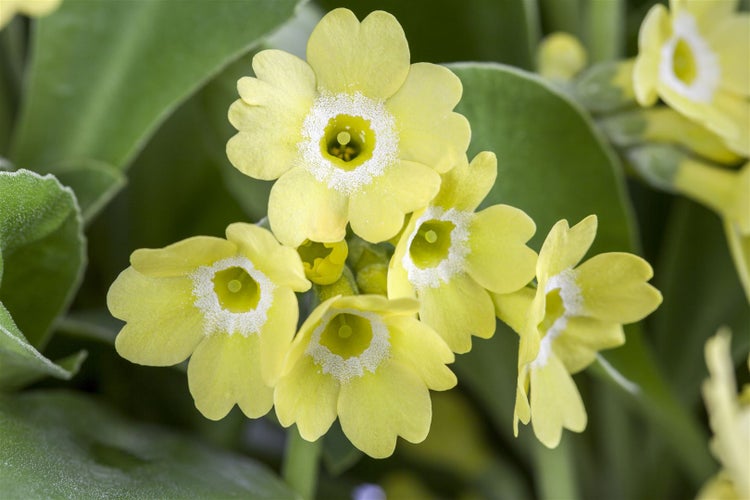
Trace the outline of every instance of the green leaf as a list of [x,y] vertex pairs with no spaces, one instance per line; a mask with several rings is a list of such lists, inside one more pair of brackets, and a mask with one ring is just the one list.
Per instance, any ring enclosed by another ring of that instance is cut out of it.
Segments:
[[[57,12],[38,21],[34,34],[32,59],[28,88],[11,157],[17,165],[40,171],[57,173],[61,161],[93,159],[124,168],[141,148],[160,123],[186,98],[223,67],[253,46],[292,15],[299,0],[257,0],[247,1],[225,0],[169,0],[130,2],[114,1],[66,0]],[[98,187],[86,183],[72,186],[76,190],[94,189]],[[86,199],[99,199],[98,193],[82,195]]]
[[75,197],[70,189],[64,187],[51,175],[42,176],[25,170],[14,172],[0,172],[0,250],[3,261],[0,289],[0,300],[11,314],[13,320],[30,344],[38,348],[44,345],[48,337],[53,320],[68,306],[81,280],[86,258],[81,218]]
[[56,170],[56,175],[62,184],[74,187],[84,221],[89,222],[112,198],[118,192],[126,185],[126,177],[120,169],[106,163],[93,160],[82,160],[74,163],[62,164]]
[[632,251],[636,240],[619,161],[613,152],[596,131],[591,120],[579,106],[555,88],[535,75],[502,65],[463,63],[449,66],[462,80],[464,88],[463,97],[457,109],[468,118],[472,126],[472,141],[469,151],[470,157],[484,150],[494,151],[498,158],[498,178],[483,206],[498,203],[513,205],[526,211],[537,223],[537,232],[531,244],[538,249],[554,223],[564,217],[572,225],[590,214],[597,214],[599,221],[599,228],[593,251]]
[[0,302],[0,390],[9,390],[19,388],[46,376],[50,376],[66,380],[70,379],[78,370],[86,355],[83,351],[67,358],[56,364],[45,357],[29,344],[24,336],[18,329],[6,308]]
[[238,497],[264,499],[280,499],[295,498],[294,494],[268,470],[247,458],[214,449],[163,429],[129,422],[86,397],[69,392],[49,391],[0,396],[0,439],[4,445],[0,449],[0,482],[3,486],[3,494],[11,498],[38,498],[52,495],[62,498],[217,498]]

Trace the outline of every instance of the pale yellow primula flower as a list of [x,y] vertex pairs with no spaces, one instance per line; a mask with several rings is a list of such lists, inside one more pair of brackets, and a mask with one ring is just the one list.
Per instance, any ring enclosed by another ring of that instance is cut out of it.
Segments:
[[238,83],[240,98],[229,108],[229,120],[239,132],[227,144],[227,155],[234,166],[251,177],[269,180],[278,179],[271,190],[268,213],[271,228],[282,243],[297,248],[305,239],[321,242],[341,241],[345,236],[348,222],[355,234],[370,242],[382,242],[398,234],[405,215],[426,205],[439,189],[440,175],[464,158],[470,135],[468,120],[452,111],[462,95],[461,81],[445,67],[426,63],[410,64],[410,53],[402,28],[393,16],[380,10],[372,13],[360,23],[351,11],[338,8],[325,16],[312,32],[307,47],[307,62],[280,50],[263,50],[252,59],[255,78],[242,78]]
[[[726,329],[722,329],[705,343],[705,357],[710,376],[703,384],[702,391],[708,413],[710,425],[714,435],[710,443],[711,450],[722,466],[722,470],[707,483],[698,494],[698,500],[736,499],[737,500],[750,498],[750,384],[745,385],[742,394],[738,397],[730,346],[732,334]],[[748,368],[750,368],[750,357],[748,357]]]
[[112,315],[126,322],[115,341],[116,350],[123,357],[135,363],[152,366],[170,366],[190,358],[188,366],[188,384],[197,408],[206,417],[213,420],[222,419],[236,403],[247,417],[256,418],[268,413],[273,404],[273,387],[280,374],[283,361],[297,327],[298,307],[295,292],[310,289],[299,258],[294,249],[281,246],[268,230],[250,224],[236,223],[226,229],[227,239],[202,236],[190,238],[160,249],[139,249],[131,255],[131,266],[121,273],[112,285],[107,296],[107,305]]
[[745,157],[750,156],[750,14],[736,12],[738,0],[671,0],[669,10],[661,4],[653,6],[641,25],[639,36],[639,51],[634,70],[634,86],[637,99],[641,105],[650,106],[660,98],[677,111],[702,124],[720,136],[733,151]]
[[640,257],[631,254],[615,252],[596,255],[579,265],[593,242],[597,227],[597,217],[589,216],[571,229],[563,219],[552,228],[541,249],[536,267],[537,289],[528,287],[511,294],[493,294],[498,317],[520,334],[517,389],[513,431],[518,434],[518,420],[527,425],[531,421],[535,435],[545,446],[553,448],[558,445],[564,428],[581,433],[587,425],[587,415],[579,392],[571,375],[584,369],[595,360],[598,351],[622,345],[625,340],[622,324],[638,321],[655,310],[661,301],[661,294],[647,282],[653,275],[650,265]]
[[545,78],[563,83],[571,80],[587,66],[588,56],[586,50],[578,39],[569,33],[561,32],[556,32],[548,35],[541,41],[536,51],[537,67],[539,74]]
[[470,351],[472,335],[487,339],[494,334],[496,325],[495,312],[490,293],[510,293],[523,287],[533,279],[536,253],[525,244],[535,233],[534,221],[521,210],[507,205],[494,205],[475,213],[477,207],[493,186],[497,173],[497,161],[494,153],[482,152],[470,164],[464,163],[444,174],[440,192],[428,207],[413,214],[398,243],[390,263],[387,283],[389,298],[412,297],[420,300],[419,318],[438,332],[456,354]]
[[20,14],[33,17],[37,17],[44,16],[49,14],[58,8],[63,0],[0,0],[0,29],[7,25],[15,15]]
[[432,416],[429,390],[448,390],[456,384],[456,377],[446,365],[454,360],[453,353],[434,331],[414,317],[419,304],[411,299],[391,300],[379,295],[335,296],[319,305],[306,320],[295,338],[286,360],[283,374],[275,390],[274,400],[276,413],[281,424],[286,427],[296,423],[300,436],[309,441],[315,441],[326,433],[337,417],[344,433],[355,447],[375,458],[387,457],[393,453],[398,435],[413,443],[424,441],[428,433]]

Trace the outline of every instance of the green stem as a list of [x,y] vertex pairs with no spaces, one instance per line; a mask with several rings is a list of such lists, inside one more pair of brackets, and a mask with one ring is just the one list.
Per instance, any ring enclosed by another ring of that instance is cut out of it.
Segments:
[[282,476],[288,485],[306,500],[310,500],[314,498],[317,482],[319,458],[321,453],[322,439],[312,442],[308,442],[301,437],[296,427],[287,431],[287,442],[282,469]]
[[577,487],[573,458],[571,454],[571,450],[565,432],[559,445],[554,449],[549,449],[537,441],[534,442],[534,450],[535,480],[537,484],[538,498],[545,499],[563,498],[573,500],[581,497]]
[[624,41],[625,4],[623,0],[588,0],[586,21],[587,21],[586,34],[587,46],[591,63],[597,62],[615,60],[622,56]]
[[580,18],[581,6],[581,0],[540,0],[545,26],[548,32],[564,31],[582,39]]

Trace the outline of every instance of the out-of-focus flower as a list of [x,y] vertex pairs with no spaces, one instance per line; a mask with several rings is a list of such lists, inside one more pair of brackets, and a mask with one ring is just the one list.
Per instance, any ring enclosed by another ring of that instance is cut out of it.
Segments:
[[750,37],[750,13],[735,13],[738,1],[734,0],[670,0],[670,11],[658,4],[651,9],[641,25],[639,36],[639,50],[634,71],[634,88],[640,105],[651,106],[660,97],[672,108],[713,131],[722,138],[733,151],[744,157],[750,156]]
[[314,283],[322,285],[328,285],[333,283],[341,277],[348,253],[348,247],[345,240],[329,243],[321,243],[307,240],[297,248],[298,253],[301,257],[306,277]]
[[33,17],[38,17],[50,14],[60,6],[62,0],[0,0],[0,29],[7,25],[15,15],[20,14]]
[[554,32],[543,39],[537,49],[537,67],[540,75],[553,81],[564,82],[569,81],[585,68],[587,63],[587,53],[580,41],[572,35],[564,32]]

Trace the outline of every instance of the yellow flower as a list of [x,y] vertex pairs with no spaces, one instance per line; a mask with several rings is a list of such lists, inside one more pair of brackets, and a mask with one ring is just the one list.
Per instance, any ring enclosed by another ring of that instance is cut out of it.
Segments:
[[392,455],[398,435],[411,442],[421,442],[427,436],[431,419],[431,403],[428,389],[446,390],[456,385],[456,378],[446,365],[455,359],[451,351],[434,331],[413,317],[417,309],[416,301],[405,299],[392,301],[377,295],[332,297],[319,305],[304,322],[287,356],[282,377],[275,389],[274,400],[277,416],[285,428],[296,422],[301,437],[312,442],[325,434],[338,415],[344,433],[356,447],[376,459]]
[[307,240],[297,248],[298,253],[301,257],[306,277],[314,283],[322,285],[330,285],[339,279],[343,271],[348,253],[348,247],[345,240],[337,242],[327,243],[312,242]]
[[750,156],[750,47],[747,42],[750,38],[750,14],[736,12],[737,0],[670,0],[671,14],[662,4],[652,7],[641,26],[639,36],[639,51],[634,70],[634,85],[637,99],[641,105],[650,106],[660,97],[675,110],[704,125],[725,140],[729,148],[743,156]]
[[384,241],[399,233],[405,214],[425,206],[439,189],[439,172],[444,172],[464,158],[470,135],[469,123],[463,116],[451,111],[463,93],[460,80],[445,67],[423,63],[410,65],[408,45],[401,27],[392,15],[378,10],[360,23],[351,11],[341,8],[328,13],[313,30],[307,45],[307,62],[279,50],[264,50],[253,58],[255,78],[245,77],[237,83],[241,98],[229,108],[229,120],[239,132],[227,142],[227,155],[234,166],[251,177],[270,180],[279,178],[271,190],[268,213],[272,230],[282,243],[296,248],[306,239],[323,242],[341,241],[345,236],[347,221],[355,233],[370,242]]
[[559,443],[563,427],[578,432],[584,431],[587,423],[587,415],[579,393],[571,375],[585,368],[595,360],[597,351],[621,345],[625,339],[621,324],[638,321],[653,311],[661,301],[661,294],[645,281],[653,277],[650,265],[639,257],[626,253],[607,253],[596,255],[577,267],[594,240],[597,227],[597,217],[589,216],[571,229],[564,219],[554,225],[542,246],[536,268],[537,289],[525,288],[512,294],[492,294],[499,317],[520,334],[519,369],[513,429],[517,436],[519,419],[526,425],[531,419],[535,435],[547,447],[554,448]]
[[167,366],[179,363],[190,357],[188,368],[189,387],[197,408],[207,419],[222,419],[236,403],[248,417],[259,417],[271,410],[273,387],[280,373],[284,357],[297,327],[298,305],[294,292],[309,289],[299,257],[293,249],[280,246],[268,230],[250,224],[236,223],[226,228],[227,240],[202,236],[190,238],[160,249],[139,249],[131,255],[131,266],[121,273],[112,285],[107,296],[107,303],[112,315],[127,322],[118,335],[115,344],[118,354],[133,362],[153,366]]
[[0,30],[9,23],[16,14],[21,14],[36,17],[47,15],[58,8],[63,0],[0,0]]
[[522,210],[505,205],[495,205],[477,213],[473,212],[493,186],[497,171],[496,160],[494,153],[483,152],[476,156],[471,164],[464,163],[444,175],[440,192],[427,208],[414,213],[399,242],[390,263],[388,278],[388,294],[390,298],[417,297],[420,301],[419,318],[436,330],[456,354],[471,350],[471,335],[488,338],[494,334],[496,322],[494,308],[489,292],[510,293],[524,286],[533,278],[536,253],[525,245],[535,231],[535,223]]
[[[727,329],[722,329],[705,343],[705,355],[710,377],[703,384],[702,391],[714,436],[710,444],[712,452],[722,465],[722,471],[708,482],[698,495],[699,499],[733,498],[738,499],[750,498],[750,421],[750,385],[745,386],[743,397],[738,399],[732,359],[730,350],[731,334]],[[748,357],[748,366],[750,369],[750,357]]]
[[546,78],[561,82],[568,82],[587,66],[587,53],[580,41],[573,35],[563,32],[555,32],[544,38],[537,48],[537,64],[539,74]]

